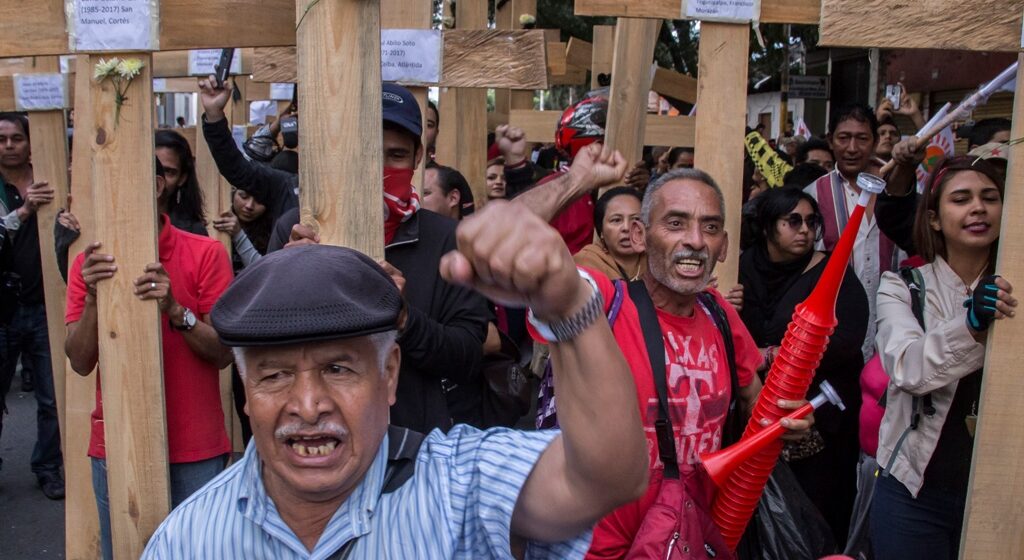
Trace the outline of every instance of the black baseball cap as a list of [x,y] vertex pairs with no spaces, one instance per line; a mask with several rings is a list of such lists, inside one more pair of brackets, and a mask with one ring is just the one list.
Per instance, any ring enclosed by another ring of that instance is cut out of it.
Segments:
[[382,107],[383,121],[392,123],[408,131],[417,138],[422,137],[422,117],[418,102],[409,90],[397,84],[385,83],[382,88]]

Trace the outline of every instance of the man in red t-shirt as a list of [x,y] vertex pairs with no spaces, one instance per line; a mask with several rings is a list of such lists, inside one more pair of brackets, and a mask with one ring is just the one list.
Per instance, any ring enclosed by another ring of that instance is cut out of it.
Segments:
[[[674,169],[647,187],[639,220],[633,223],[631,233],[633,245],[647,248],[648,268],[642,278],[656,310],[664,343],[669,406],[680,471],[698,464],[700,454],[719,450],[732,395],[729,366],[723,337],[707,309],[697,300],[700,293],[708,290],[725,312],[731,327],[739,385],[739,400],[745,412],[751,411],[762,386],[755,373],[762,360],[756,345],[735,310],[710,285],[715,264],[727,258],[728,236],[724,229],[724,200],[720,189],[710,176],[696,169]],[[626,293],[612,331],[630,366],[637,388],[641,417],[649,444],[650,483],[644,497],[616,510],[597,523],[588,559],[621,558],[627,553],[646,514],[660,490],[664,467],[659,457],[655,427],[658,416],[658,401],[637,308]],[[558,211],[558,207],[586,194],[584,177],[606,171],[599,163],[605,157],[599,144],[583,148],[565,178],[552,183],[549,193],[525,193],[519,201],[544,218]],[[591,272],[609,308],[616,288],[605,276]],[[811,420],[789,422],[789,430],[802,433],[809,429]],[[782,402],[783,407],[796,408],[802,403]],[[705,475],[702,484],[713,484]]]
[[[219,370],[233,361],[230,350],[221,344],[207,315],[233,278],[231,263],[223,246],[217,241],[185,232],[172,226],[166,213],[166,204],[171,194],[167,191],[161,163],[156,159],[156,187],[159,211],[159,263],[151,263],[135,281],[135,295],[141,299],[157,301],[162,316],[162,346],[172,507],[176,506],[223,470],[231,446],[226,433],[219,388]],[[98,253],[101,243],[95,242],[76,258],[69,273],[66,314],[68,333],[65,349],[73,369],[81,375],[88,375],[98,363],[96,284],[116,274],[115,256]],[[104,437],[103,413],[99,378],[97,378],[96,408],[92,414],[91,434],[88,453],[93,463],[93,483],[99,512],[102,550],[105,559],[112,558]]]

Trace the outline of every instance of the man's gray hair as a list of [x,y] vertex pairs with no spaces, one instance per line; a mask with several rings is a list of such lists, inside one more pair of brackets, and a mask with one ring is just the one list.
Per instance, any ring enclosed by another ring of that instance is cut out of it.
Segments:
[[708,173],[696,168],[681,168],[674,169],[659,177],[647,188],[643,198],[641,210],[641,221],[647,228],[651,227],[651,215],[655,194],[666,184],[674,181],[685,180],[690,180],[703,183],[714,191],[718,199],[723,220],[725,216],[725,204],[723,192],[717,183]]
[[[396,343],[397,337],[397,330],[390,330],[384,332],[368,335],[376,350],[377,354],[379,368],[382,376],[386,375],[386,364],[388,356],[392,347]],[[246,375],[246,369],[245,354],[248,347],[232,347],[235,362],[239,372],[240,376],[244,379]]]

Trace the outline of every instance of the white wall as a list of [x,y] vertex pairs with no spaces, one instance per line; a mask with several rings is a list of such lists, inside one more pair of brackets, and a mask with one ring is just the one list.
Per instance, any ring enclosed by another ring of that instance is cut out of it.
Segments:
[[[778,138],[782,131],[782,123],[780,115],[781,92],[766,92],[768,93],[749,94],[747,100],[747,125],[753,129],[759,122],[759,115],[763,113],[770,113],[772,117],[772,128],[769,132],[769,138]],[[799,119],[804,118],[804,99],[790,98],[788,109],[792,115],[794,123]]]

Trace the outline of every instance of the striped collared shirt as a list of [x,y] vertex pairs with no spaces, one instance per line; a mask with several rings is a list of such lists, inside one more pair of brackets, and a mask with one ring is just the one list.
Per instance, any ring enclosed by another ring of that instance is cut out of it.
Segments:
[[[521,489],[540,456],[558,431],[523,432],[504,429],[481,431],[461,424],[445,434],[436,429],[424,440],[416,460],[415,474],[397,492],[381,495],[388,448],[387,435],[362,482],[336,512],[313,550],[309,551],[282,520],[272,499],[267,495],[261,476],[261,461],[252,441],[243,458],[176,508],[157,530],[142,556],[147,559],[327,559],[349,540],[357,538],[350,559],[455,559],[511,558],[509,543],[512,512]],[[527,557],[542,559],[582,558],[590,545],[590,531],[562,543],[529,543]]]

